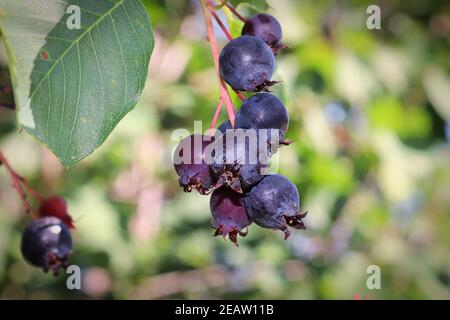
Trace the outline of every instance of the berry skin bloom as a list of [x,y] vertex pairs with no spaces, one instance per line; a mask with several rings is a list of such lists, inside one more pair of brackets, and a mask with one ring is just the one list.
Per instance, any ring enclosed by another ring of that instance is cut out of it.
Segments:
[[219,58],[221,77],[233,88],[242,91],[260,91],[267,90],[267,87],[273,84],[270,80],[274,71],[275,65],[275,60],[273,52],[267,44],[262,40],[256,37],[248,36],[241,36],[230,41],[222,50]]
[[276,55],[283,46],[281,43],[282,33],[282,29],[280,24],[276,18],[268,14],[262,13],[254,16],[246,20],[241,33],[243,35],[255,36],[261,39],[270,46]]
[[285,235],[285,239],[289,238],[290,232],[288,226],[298,229],[305,229],[302,219],[306,216],[306,213],[300,211],[300,200],[298,191],[296,187],[290,180],[283,176],[278,174],[267,176],[246,195],[244,201],[247,212],[250,218],[258,225],[265,228],[282,230]]
[[216,180],[212,174],[209,164],[213,161],[208,162],[208,147],[214,140],[212,136],[204,139],[204,136],[197,134],[193,134],[182,140],[176,147],[173,157],[173,162],[175,170],[179,177],[179,183],[185,192],[190,192],[194,189],[198,191],[201,194],[206,194],[210,192],[216,183]]
[[56,276],[60,269],[68,267],[68,258],[72,250],[72,238],[69,230],[65,224],[60,219],[53,217],[43,217],[32,221],[27,227],[22,235],[21,250],[23,257],[31,264],[35,266],[40,267],[47,273],[50,269]]
[[251,222],[246,212],[242,195],[241,195],[226,187],[221,188],[217,189],[212,193],[210,200],[210,207],[213,218],[212,223],[212,227],[216,229],[215,236],[221,235],[225,238],[227,234],[229,238],[237,247],[238,245],[237,238],[238,234],[245,237],[248,233],[241,231],[245,228],[249,226]]
[[279,99],[274,95],[267,93],[258,93],[245,100],[236,115],[236,128],[247,129],[274,129],[279,131],[279,142],[283,143],[285,134],[288,128],[289,118],[287,110]]
[[68,214],[67,203],[64,197],[56,196],[54,197],[45,198],[41,203],[38,211],[40,217],[45,217],[52,216],[57,218],[63,221],[69,229],[75,229],[72,217]]

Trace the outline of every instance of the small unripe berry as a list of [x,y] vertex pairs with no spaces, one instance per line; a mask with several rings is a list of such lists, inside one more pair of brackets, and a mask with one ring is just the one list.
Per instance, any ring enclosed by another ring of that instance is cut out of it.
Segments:
[[56,197],[51,197],[43,199],[39,207],[38,213],[40,217],[45,217],[52,216],[57,218],[63,221],[69,229],[74,229],[73,220],[71,216],[68,213],[67,203],[64,197],[58,196],[54,196]]

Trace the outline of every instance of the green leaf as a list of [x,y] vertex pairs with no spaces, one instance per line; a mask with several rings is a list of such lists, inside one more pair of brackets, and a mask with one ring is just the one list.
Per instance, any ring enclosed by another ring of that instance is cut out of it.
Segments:
[[[0,30],[8,55],[18,114],[19,125],[49,147],[61,161],[63,165],[70,166],[87,156],[103,143],[117,124],[135,105],[139,99],[146,80],[148,65],[154,42],[149,16],[139,0],[80,0],[76,1],[60,0],[37,1],[33,0],[0,0]],[[80,29],[68,29],[69,22],[74,22],[74,11],[68,10],[69,5],[77,5],[80,9]]]

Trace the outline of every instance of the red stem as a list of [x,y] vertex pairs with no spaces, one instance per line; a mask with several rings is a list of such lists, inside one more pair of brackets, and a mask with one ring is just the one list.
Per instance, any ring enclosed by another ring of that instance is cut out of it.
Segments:
[[214,116],[210,126],[210,129],[215,128],[220,112],[223,102],[222,96],[221,98],[220,96],[218,104],[216,108]]
[[225,5],[231,12],[243,22],[245,23],[246,22],[246,18],[239,14],[237,10],[231,5],[227,2]]
[[235,89],[233,89],[236,94],[240,99],[242,101],[246,100],[246,98],[242,93]]
[[233,38],[223,23],[219,17],[214,11],[210,9],[211,10],[209,10],[211,14],[214,18],[220,27],[221,29],[224,33],[229,41],[231,41]]
[[27,180],[16,173],[13,169],[8,162],[6,158],[0,150],[0,164],[3,164],[9,175],[11,179],[13,188],[17,191],[22,201],[26,211],[26,213],[33,213],[32,207],[27,199],[27,195],[23,188],[23,185],[26,186],[31,195],[37,199],[38,201],[42,201],[42,196],[37,192],[31,188]]
[[31,187],[28,181],[24,178],[20,176],[17,177],[21,180],[21,181],[23,185],[27,188],[29,193],[37,200],[40,202],[44,199],[42,195]]
[[215,68],[216,72],[219,82],[220,96],[223,100],[227,109],[229,119],[233,128],[234,126],[234,120],[235,116],[234,111],[234,107],[224,81],[223,80],[220,75],[219,62],[219,53],[217,45],[217,41],[215,36],[210,12],[206,7],[205,0],[200,0],[204,17],[206,27],[207,31],[208,40],[212,54]]
[[9,164],[7,160],[1,152],[0,153],[0,163],[3,164],[11,178],[13,188],[16,189],[16,190],[20,197],[27,213],[31,213],[32,212],[32,208],[27,199],[27,196],[22,187],[21,182],[22,181]]

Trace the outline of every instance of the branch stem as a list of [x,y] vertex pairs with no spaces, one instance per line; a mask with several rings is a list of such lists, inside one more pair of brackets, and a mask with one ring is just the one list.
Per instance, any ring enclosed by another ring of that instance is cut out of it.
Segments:
[[210,12],[211,14],[214,18],[219,26],[226,36],[229,41],[231,41],[233,38],[223,23],[220,18],[216,13],[216,12],[210,9]]
[[235,89],[233,89],[236,94],[240,99],[242,101],[246,100],[246,97],[239,91]]
[[210,126],[210,130],[211,129],[215,128],[220,112],[223,102],[222,96],[221,98],[220,96],[218,104],[216,108],[214,116]]
[[243,22],[245,23],[246,22],[246,18],[244,17],[240,14],[239,13],[232,5],[227,2],[225,5],[233,14]]
[[3,164],[11,179],[12,187],[16,190],[20,197],[25,208],[26,213],[30,214],[34,211],[28,200],[27,194],[23,187],[25,186],[33,197],[40,201],[42,200],[42,196],[38,192],[31,188],[31,187],[26,179],[17,174],[11,166],[6,158],[0,150],[0,165]]
[[219,83],[220,96],[225,104],[230,122],[233,128],[234,126],[235,110],[227,88],[225,83],[221,77],[220,73],[219,62],[219,53],[217,45],[217,42],[214,31],[210,12],[207,8],[206,0],[200,0],[201,4],[206,27],[208,40],[212,54],[215,68]]

